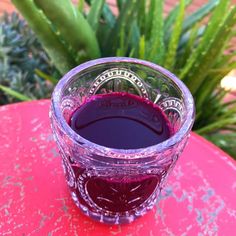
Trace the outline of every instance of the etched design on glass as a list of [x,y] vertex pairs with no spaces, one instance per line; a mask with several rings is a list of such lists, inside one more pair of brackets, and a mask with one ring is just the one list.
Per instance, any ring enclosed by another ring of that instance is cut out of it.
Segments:
[[164,112],[168,110],[171,110],[177,112],[180,118],[182,119],[185,108],[184,110],[184,106],[181,100],[177,98],[173,97],[169,97],[164,99],[163,99],[159,105],[162,109]]
[[109,85],[113,91],[119,91],[124,89],[125,85],[123,82],[125,80],[129,82],[132,86],[132,87],[131,89],[129,84],[128,88],[129,87],[127,92],[132,92],[132,89],[136,92],[137,92],[139,96],[146,98],[150,97],[149,96],[146,87],[143,81],[139,77],[139,76],[132,71],[128,69],[124,68],[113,68],[105,71],[96,77],[96,78],[91,85],[88,94],[91,96],[95,94],[100,90],[103,91],[105,88],[105,92],[107,89],[105,85],[107,85],[107,82],[112,81],[112,85]]
[[63,170],[64,172],[66,177],[66,181],[69,186],[73,188],[76,188],[77,186],[75,174],[70,163],[68,157],[69,159],[69,155],[66,155],[65,151],[61,148],[59,149],[62,157],[62,164]]
[[73,101],[71,97],[67,97],[65,98],[64,98],[61,104],[61,107],[63,116],[67,122],[68,122],[72,113],[76,108],[77,103],[76,105],[75,101]]
[[185,113],[185,108],[183,103],[180,99],[173,97],[168,97],[164,99],[158,104],[161,108],[166,114],[167,115],[169,120],[173,126],[174,130],[175,131],[179,129],[183,120]]
[[[77,183],[78,189],[82,197],[93,210],[102,214],[117,215],[129,214],[134,214],[138,215],[145,210],[151,208],[155,204],[155,200],[156,196],[159,192],[161,179],[166,175],[166,172],[155,170],[151,173],[149,169],[147,176],[145,173],[138,173],[136,172],[134,176],[125,176],[120,173],[119,174],[117,170],[114,169],[110,170],[90,170],[85,172],[79,176]],[[109,178],[108,173],[112,173],[112,177]]]

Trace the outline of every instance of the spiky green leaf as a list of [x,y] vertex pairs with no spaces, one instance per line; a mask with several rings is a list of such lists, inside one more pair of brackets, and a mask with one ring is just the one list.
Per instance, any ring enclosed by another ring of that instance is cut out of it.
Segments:
[[119,11],[121,11],[126,1],[127,0],[116,0],[117,8],[118,6]]
[[137,5],[137,1],[139,0],[132,0],[134,1],[129,1],[125,2],[124,8],[122,12],[120,12],[115,25],[109,34],[108,38],[107,39],[106,45],[108,49],[108,52],[106,52],[110,55],[114,55],[119,44],[120,38],[120,32],[124,29],[128,29],[130,30],[132,24],[135,18],[136,10],[135,12],[135,8]]
[[[180,4],[177,4],[169,13],[165,19],[164,22],[164,26],[165,40],[168,41],[168,37],[169,38],[172,27],[176,20],[177,16],[179,12]],[[192,1],[193,0],[186,0],[185,5],[186,8]]]
[[149,39],[150,37],[151,32],[151,28],[154,16],[155,2],[155,0],[150,0],[149,6],[147,10],[147,16],[145,18],[145,29],[144,27],[145,32],[141,32],[146,35],[146,39]]
[[233,125],[232,124],[236,125],[236,117],[232,117],[232,118],[223,119],[218,121],[215,121],[215,122],[205,126],[205,127],[202,128],[195,131],[199,134],[209,133],[212,132],[217,131],[217,130],[229,125]]
[[141,32],[144,32],[145,27],[146,15],[146,0],[139,0],[140,4],[139,2],[137,13],[138,11],[137,16],[137,18],[138,26]]
[[[115,25],[116,19],[109,6],[105,1],[103,7],[102,12],[102,16],[105,21],[107,26],[108,26],[108,29],[114,28],[112,27]],[[87,4],[91,6],[91,4],[92,0],[85,0]]]
[[85,1],[83,0],[79,0],[78,4],[78,8],[79,12],[83,13],[84,7],[84,5]]
[[70,0],[34,0],[35,4],[43,11],[45,15],[53,25],[58,35],[68,46],[75,56],[76,61],[78,64],[87,60],[99,57],[100,53],[99,47],[94,33],[91,27],[82,14],[78,11],[76,11],[75,7]]
[[206,48],[208,48],[209,44],[216,32],[219,25],[222,21],[223,16],[224,17],[229,5],[229,0],[221,0],[220,2],[213,12],[213,14],[208,23],[207,29],[205,31],[200,43],[198,47],[190,57],[182,70],[180,75],[178,76],[182,79],[184,79],[192,69],[192,67],[196,65],[199,61],[201,59],[197,58],[201,55],[206,54]]
[[140,37],[139,46],[139,58],[142,59],[146,59],[146,46],[145,39],[145,35],[143,35]]
[[66,46],[61,42],[59,38],[56,34],[52,29],[52,25],[47,19],[43,13],[37,8],[33,1],[29,1],[13,0],[12,2],[21,13],[27,21],[36,34],[43,45],[44,45],[45,49],[51,58],[53,62],[60,72],[63,74],[65,73],[76,65],[75,61],[73,57]]
[[170,41],[169,41],[167,53],[166,52],[164,66],[168,69],[172,70],[175,62],[176,51],[178,46],[181,33],[182,29],[182,25],[184,17],[185,9],[185,0],[181,0],[178,14],[174,27],[171,37]]
[[183,26],[183,32],[185,32],[198,22],[202,20],[205,17],[219,4],[220,0],[211,0],[203,6],[187,17],[186,18],[184,21]]
[[164,57],[165,49],[164,41],[163,16],[163,9],[164,1],[162,0],[157,0],[154,5],[154,15],[159,17],[153,17],[151,27],[151,33],[149,46],[150,52],[149,50],[148,60],[152,61],[158,64],[162,65]]
[[191,30],[187,38],[184,46],[183,47],[183,52],[181,54],[180,58],[178,59],[176,63],[178,68],[182,68],[183,66],[186,62],[189,57],[194,50],[196,46],[196,42],[199,36],[199,27],[197,23]]
[[104,3],[103,9],[102,11],[102,15],[105,21],[109,27],[110,29],[114,27],[116,20],[116,19],[110,8],[107,3]]
[[231,32],[230,31],[231,27],[236,23],[236,7],[233,7],[226,15],[225,20],[224,20],[219,24],[217,30],[216,28],[216,32],[215,37],[212,37],[210,41],[204,43],[207,44],[208,42],[208,45],[200,55],[199,54],[198,60],[194,65],[191,71],[188,75],[188,79],[185,80],[189,88],[192,92],[194,94],[198,89],[201,85],[208,72],[212,67],[215,63],[222,51],[222,48],[224,48],[225,44],[228,41],[222,42],[222,36],[223,34],[225,38],[228,38],[228,36]]
[[7,94],[15,98],[20,100],[21,101],[27,101],[32,100],[32,99],[26,96],[25,95],[18,92],[8,87],[1,85],[0,86],[0,90],[1,90]]
[[39,77],[44,79],[50,82],[55,85],[58,81],[58,80],[51,76],[38,69],[35,69],[35,72]]
[[87,17],[87,19],[89,23],[95,32],[97,31],[98,24],[100,19],[104,3],[105,0],[92,0],[91,7],[89,13]]

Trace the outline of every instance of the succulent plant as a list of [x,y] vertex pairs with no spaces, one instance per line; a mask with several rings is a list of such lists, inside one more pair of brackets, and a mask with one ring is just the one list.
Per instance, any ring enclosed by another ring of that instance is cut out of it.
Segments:
[[0,104],[4,104],[14,102],[20,100],[26,100],[44,98],[49,96],[53,87],[51,83],[42,78],[35,73],[35,69],[50,74],[54,73],[57,77],[55,68],[48,57],[35,35],[24,20],[20,19],[16,12],[11,15],[5,14],[0,21],[0,94]]

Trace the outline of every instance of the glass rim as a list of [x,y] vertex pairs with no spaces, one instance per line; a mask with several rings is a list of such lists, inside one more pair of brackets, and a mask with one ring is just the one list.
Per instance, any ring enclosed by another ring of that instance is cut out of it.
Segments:
[[[153,153],[160,153],[173,146],[180,142],[191,129],[193,125],[195,116],[195,111],[194,100],[189,90],[185,84],[173,74],[166,69],[158,65],[151,62],[139,59],[126,57],[106,57],[88,61],[75,67],[65,74],[59,81],[55,87],[52,95],[51,102],[51,108],[57,121],[62,128],[66,135],[67,135],[79,145],[84,148],[87,148],[91,151],[96,150],[100,153],[104,153],[115,154],[111,156],[121,156],[132,155],[139,157],[143,155],[141,154],[149,155]],[[186,109],[188,111],[181,127],[176,133],[166,140],[160,143],[150,146],[142,148],[134,149],[119,149],[111,148],[97,144],[86,139],[81,136],[74,131],[69,125],[64,118],[60,108],[60,98],[62,94],[64,88],[68,83],[76,75],[91,67],[98,65],[114,63],[122,63],[136,64],[147,67],[159,72],[174,82],[183,94],[183,98]]]

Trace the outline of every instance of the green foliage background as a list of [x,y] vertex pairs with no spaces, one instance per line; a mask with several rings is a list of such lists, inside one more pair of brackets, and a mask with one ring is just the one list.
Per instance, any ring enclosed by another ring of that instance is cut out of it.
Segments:
[[[30,31],[31,39],[36,41],[27,45],[29,51],[25,53],[25,58],[32,63],[29,69],[25,66],[19,66],[18,62],[5,62],[14,59],[13,53],[14,37],[7,36],[8,44],[1,42],[2,67],[7,64],[4,70],[5,74],[14,71],[14,76],[7,75],[1,82],[0,88],[4,93],[6,98],[5,102],[10,101],[11,96],[21,100],[31,98],[48,96],[48,88],[58,80],[59,74],[63,74],[76,65],[90,59],[108,56],[126,56],[139,58],[151,61],[167,68],[179,77],[188,86],[194,97],[196,103],[197,113],[194,130],[212,141],[232,155],[236,157],[236,105],[236,100],[228,103],[223,102],[226,92],[220,86],[221,79],[236,67],[235,52],[231,48],[231,40],[236,34],[235,28],[236,24],[236,7],[228,0],[211,0],[191,14],[186,14],[186,7],[191,4],[191,0],[181,0],[164,18],[164,0],[117,0],[119,14],[115,16],[107,3],[103,0],[81,0],[77,6],[73,5],[70,0],[34,0],[30,1],[14,0],[12,1],[21,13],[37,37]],[[19,77],[26,88],[31,85],[30,89],[22,89],[20,85],[14,87],[14,80],[19,80],[14,68],[19,67],[16,71],[21,71]],[[25,39],[21,38],[22,42],[27,42],[27,33],[23,33]],[[31,74],[30,78],[24,77],[26,73]],[[205,17],[209,17],[207,23],[203,21]],[[10,51],[3,49],[10,46]],[[7,35],[1,31],[0,35]],[[40,95],[38,88],[42,88]],[[17,33],[21,35],[19,28]],[[37,38],[43,47],[38,43]],[[32,49],[36,47],[36,52]]]

